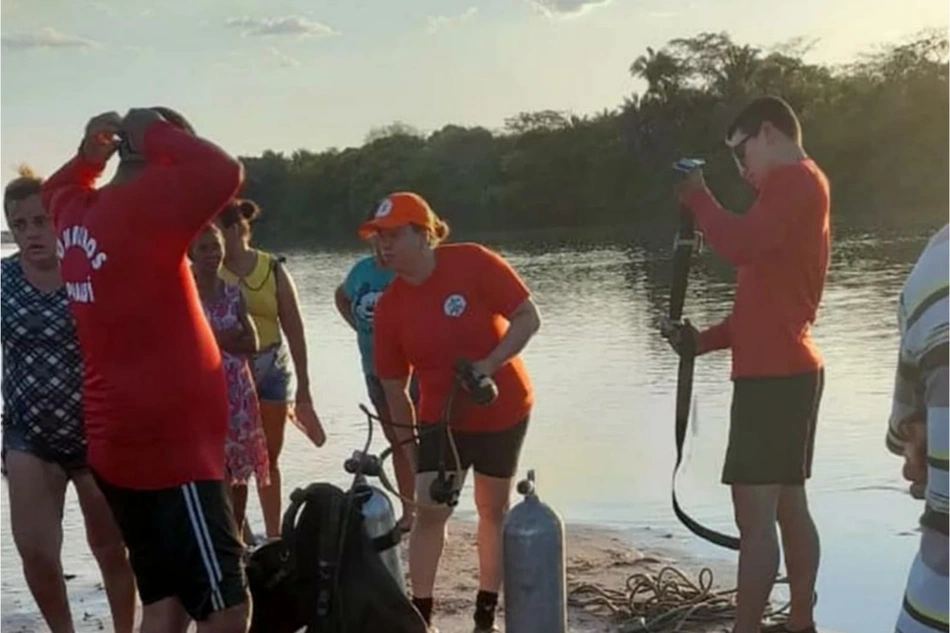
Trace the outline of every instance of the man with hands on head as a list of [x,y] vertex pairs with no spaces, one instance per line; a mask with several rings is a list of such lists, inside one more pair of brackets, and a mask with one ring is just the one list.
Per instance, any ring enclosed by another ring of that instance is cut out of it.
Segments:
[[[807,505],[804,482],[810,477],[817,415],[823,387],[823,359],[810,334],[824,286],[830,251],[829,184],[824,174],[803,149],[799,120],[790,106],[777,97],[762,97],[748,104],[729,127],[726,140],[741,174],[758,192],[757,200],[743,216],[723,209],[705,184],[700,168],[685,176],[679,188],[680,202],[689,208],[713,251],[737,268],[737,286],[733,310],[722,322],[700,333],[690,324],[663,323],[663,332],[677,352],[701,354],[731,347],[734,388],[728,447],[721,481],[731,486],[736,521],[740,533],[736,633],[756,633],[767,630],[800,633],[813,632],[814,587],[819,563],[819,537]],[[780,555],[775,523],[779,523],[790,585],[791,605],[788,620],[762,629],[761,622],[778,569]]]
[[[79,335],[85,369],[83,390],[89,464],[111,507],[128,548],[143,605],[142,633],[181,631],[194,619],[201,633],[244,633],[248,627],[249,601],[240,545],[224,485],[224,446],[228,423],[228,404],[221,356],[203,312],[185,255],[192,239],[236,193],[244,177],[241,164],[212,143],[198,137],[184,117],[168,108],[131,109],[124,118],[113,112],[94,117],[88,124],[77,154],[43,185],[42,198],[56,225],[62,273]],[[94,184],[115,152],[121,158],[113,180],[97,190]]]

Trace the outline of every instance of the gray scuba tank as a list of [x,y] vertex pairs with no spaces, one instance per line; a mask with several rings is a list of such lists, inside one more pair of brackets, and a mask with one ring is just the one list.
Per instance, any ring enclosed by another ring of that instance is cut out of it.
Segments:
[[505,624],[507,633],[567,633],[567,603],[565,569],[565,534],[563,521],[556,511],[540,500],[536,494],[534,471],[529,469],[527,479],[520,481],[516,489],[524,496],[524,500],[509,511],[504,522],[503,534],[504,588]]
[[356,496],[360,501],[364,529],[367,535],[371,539],[392,535],[396,537],[390,545],[378,551],[381,559],[402,590],[406,591],[405,580],[402,569],[398,546],[400,533],[396,528],[396,520],[392,504],[388,496],[381,490],[369,484],[363,475],[359,475],[354,484],[353,490]]

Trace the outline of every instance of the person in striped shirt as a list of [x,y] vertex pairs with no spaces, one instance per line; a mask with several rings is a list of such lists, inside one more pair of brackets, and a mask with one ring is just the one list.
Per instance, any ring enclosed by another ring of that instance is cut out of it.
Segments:
[[925,500],[925,508],[920,520],[921,534],[919,548],[911,567],[901,610],[895,628],[896,633],[930,633],[950,630],[948,623],[948,498],[948,382],[948,329],[950,325],[948,299],[948,226],[944,226],[929,242],[907,279],[900,296],[898,316],[900,331],[900,347],[892,409],[887,432],[887,448],[904,459],[903,475],[910,483],[911,494],[916,498]]

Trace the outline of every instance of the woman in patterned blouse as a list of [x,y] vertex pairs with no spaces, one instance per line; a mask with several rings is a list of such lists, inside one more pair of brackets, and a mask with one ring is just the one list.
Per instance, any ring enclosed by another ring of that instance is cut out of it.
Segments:
[[189,254],[192,261],[192,269],[203,307],[222,354],[222,363],[227,383],[229,406],[229,428],[225,446],[225,461],[228,481],[230,485],[235,522],[240,530],[245,528],[248,482],[251,476],[255,477],[259,489],[270,485],[270,466],[257,393],[247,356],[259,351],[259,338],[238,286],[229,284],[218,276],[224,258],[224,242],[219,228],[212,223],[202,231],[194,241]]
[[22,168],[20,176],[5,187],[3,204],[6,221],[19,251],[2,260],[0,275],[2,310],[2,386],[3,408],[2,463],[8,485],[11,523],[14,541],[21,557],[25,579],[52,633],[74,632],[60,555],[63,538],[62,518],[67,484],[73,481],[84,517],[87,540],[100,568],[111,609],[116,633],[132,633],[135,609],[135,584],[121,536],[106,502],[85,463],[86,444],[83,427],[82,383],[83,377],[80,349],[59,271],[55,230],[39,199],[41,180]]

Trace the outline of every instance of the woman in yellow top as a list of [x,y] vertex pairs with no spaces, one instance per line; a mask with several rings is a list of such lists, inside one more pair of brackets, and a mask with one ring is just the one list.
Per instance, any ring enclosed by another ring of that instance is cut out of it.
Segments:
[[260,215],[260,208],[251,200],[235,200],[222,211],[218,221],[225,237],[226,251],[221,277],[240,286],[248,311],[254,322],[260,338],[260,351],[250,358],[258,395],[270,466],[270,486],[259,489],[259,493],[267,537],[279,537],[281,518],[281,480],[278,460],[282,447],[286,420],[292,416],[316,446],[323,446],[325,435],[319,419],[313,407],[307,362],[307,346],[295,285],[281,258],[251,247],[251,225]]

